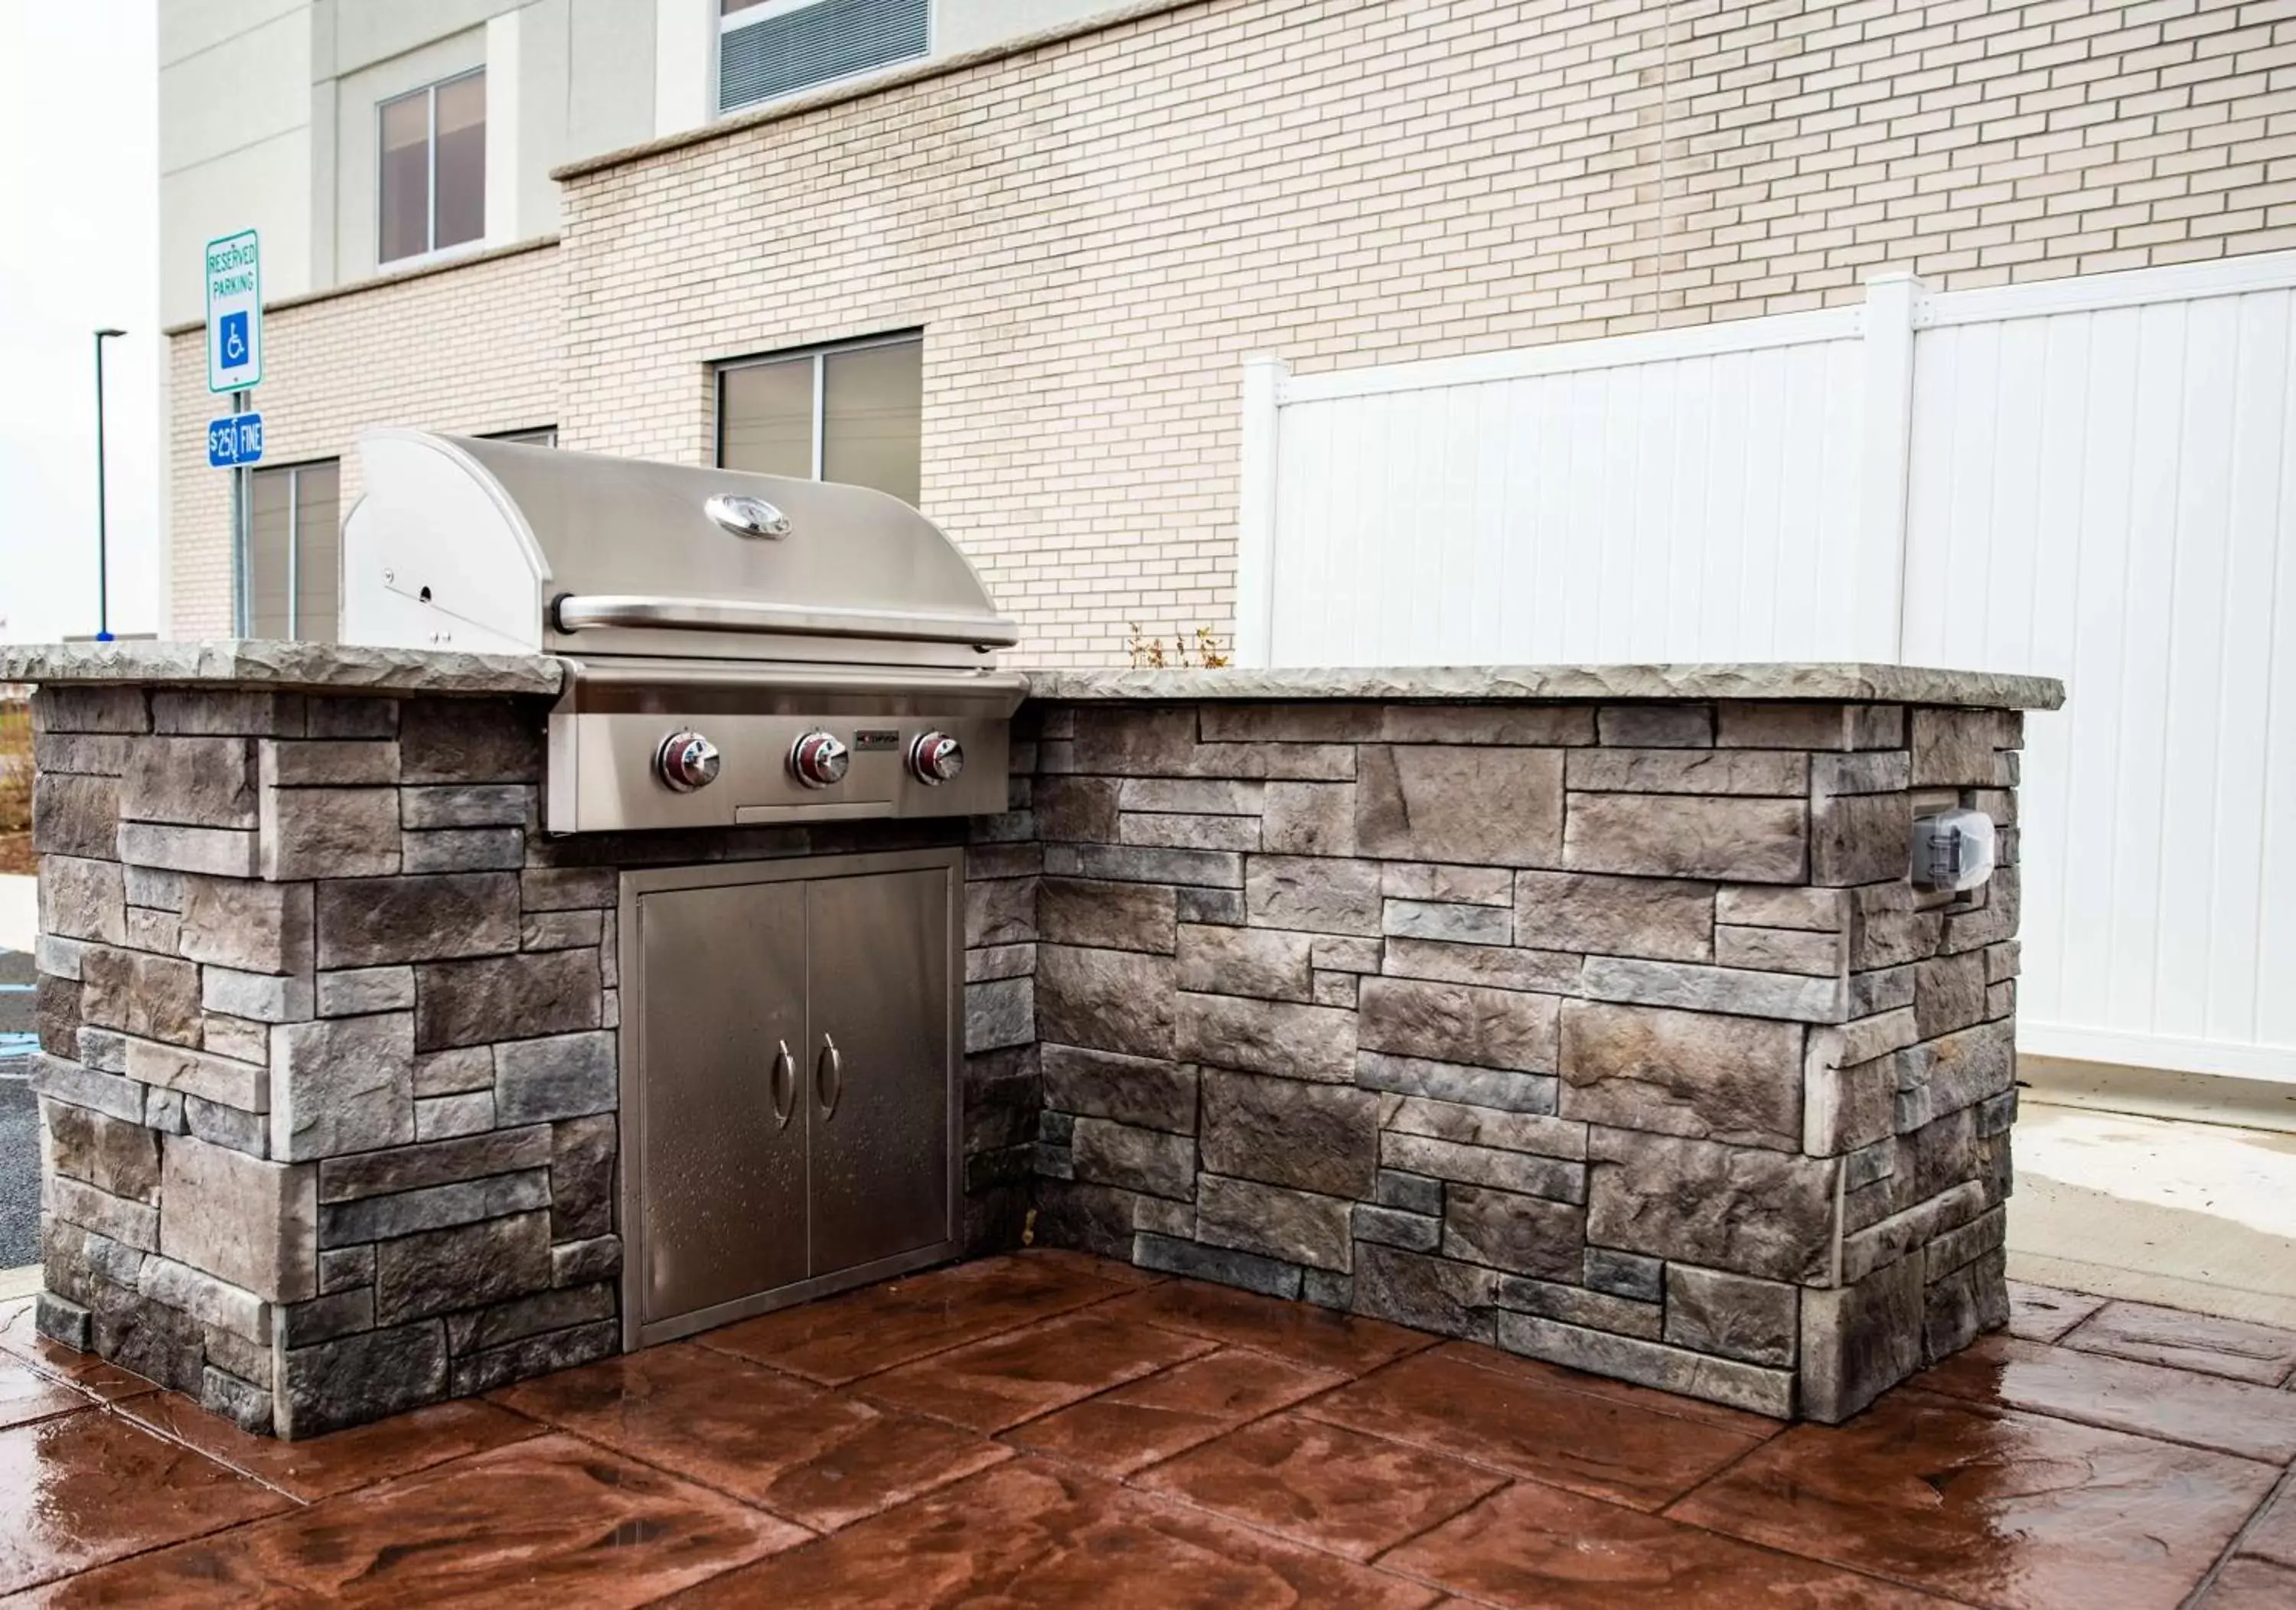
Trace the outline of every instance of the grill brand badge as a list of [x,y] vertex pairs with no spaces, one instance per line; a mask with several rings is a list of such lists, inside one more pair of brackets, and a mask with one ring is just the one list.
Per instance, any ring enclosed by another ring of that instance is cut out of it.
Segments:
[[888,751],[898,749],[900,744],[900,732],[897,730],[873,729],[862,729],[856,731],[851,748],[859,752]]
[[778,540],[789,535],[792,527],[786,515],[774,505],[759,498],[742,494],[715,494],[705,500],[704,511],[708,517],[723,529],[744,538]]

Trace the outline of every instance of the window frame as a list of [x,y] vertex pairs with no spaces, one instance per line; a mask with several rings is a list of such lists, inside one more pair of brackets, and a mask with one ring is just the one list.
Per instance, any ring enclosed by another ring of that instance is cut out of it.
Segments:
[[[826,359],[849,353],[912,343],[920,348],[920,404],[922,407],[923,326],[865,337],[818,343],[712,363],[712,467],[726,468],[724,457],[726,413],[725,403],[726,375],[737,371],[806,360],[811,364],[811,444],[808,478],[817,481],[824,479],[826,410]],[[919,460],[922,467],[923,439],[921,419],[919,436]]]
[[711,120],[752,112],[799,96],[829,91],[867,80],[877,75],[932,60],[937,49],[939,0],[926,0],[926,46],[921,53],[800,86],[778,94],[727,107],[723,102],[724,76],[723,41],[728,33],[821,4],[824,0],[763,0],[730,14],[723,10],[723,0],[712,0],[718,8],[717,27],[711,31],[709,87]]
[[[341,536],[340,482],[342,458],[339,455],[299,460],[283,463],[264,463],[250,469],[246,539],[244,610],[250,636],[255,633],[255,543],[253,477],[287,476],[285,594],[285,642],[339,642],[341,629]],[[300,633],[301,503],[302,482],[305,472],[331,468],[336,472],[338,511],[333,533],[337,577],[332,637],[324,640],[306,639]]]
[[[487,74],[487,65],[483,63],[375,102],[373,109],[374,141],[374,238],[377,272],[394,272],[422,267],[483,248],[486,241],[485,208],[484,141],[481,147],[481,227],[477,236],[443,247],[436,243],[438,229],[438,94],[443,87]],[[392,258],[382,257],[386,237],[382,172],[386,151],[383,119],[387,109],[419,96],[425,97],[426,128],[425,138],[425,247],[422,251]],[[488,104],[487,125],[491,124],[491,106]]]

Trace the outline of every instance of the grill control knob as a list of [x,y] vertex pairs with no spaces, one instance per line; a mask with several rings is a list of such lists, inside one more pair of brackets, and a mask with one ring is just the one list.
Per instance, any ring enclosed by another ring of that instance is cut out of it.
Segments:
[[816,731],[799,738],[790,754],[791,769],[801,783],[810,788],[826,788],[843,780],[851,762],[848,746],[829,732]]
[[662,782],[675,792],[686,793],[703,788],[718,778],[722,763],[719,749],[705,737],[690,731],[677,731],[663,740],[656,755],[656,770]]
[[929,731],[920,735],[912,744],[909,753],[910,768],[916,778],[927,786],[936,786],[953,780],[962,772],[964,763],[964,752],[958,740],[937,731]]

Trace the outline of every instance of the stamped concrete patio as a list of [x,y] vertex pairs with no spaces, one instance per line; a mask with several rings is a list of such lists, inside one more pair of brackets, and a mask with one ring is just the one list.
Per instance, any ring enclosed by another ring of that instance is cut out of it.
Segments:
[[1839,1427],[1784,1424],[1404,1330],[1057,1252],[1032,1252],[936,1271],[308,1442],[258,1440],[136,1377],[36,1337],[23,1303],[0,1312],[0,1583],[8,1605],[312,1603],[603,1606],[2284,1606],[2296,1603],[2296,1332],[2021,1287],[2012,1324]]

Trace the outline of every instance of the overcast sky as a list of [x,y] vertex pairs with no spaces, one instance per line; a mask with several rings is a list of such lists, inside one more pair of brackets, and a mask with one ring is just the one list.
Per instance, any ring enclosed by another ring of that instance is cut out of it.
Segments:
[[153,630],[157,623],[160,429],[157,240],[156,27],[154,0],[0,0],[0,356],[11,382],[0,393],[0,641],[45,641],[96,630],[95,413],[93,330],[107,324],[130,332],[106,344],[111,625],[115,633]]

